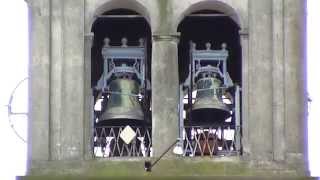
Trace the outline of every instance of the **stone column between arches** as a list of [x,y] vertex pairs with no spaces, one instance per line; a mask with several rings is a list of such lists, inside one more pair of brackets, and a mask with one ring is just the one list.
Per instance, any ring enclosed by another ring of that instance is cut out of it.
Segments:
[[84,120],[84,127],[83,131],[84,137],[84,153],[83,155],[84,159],[92,159],[93,157],[93,137],[92,137],[94,129],[93,115],[93,111],[94,101],[91,86],[91,48],[93,43],[94,33],[90,32],[91,33],[86,33],[84,37],[84,108],[83,112]]
[[[178,40],[178,36],[174,35],[154,35],[152,45],[153,49],[152,54],[152,63],[151,67],[152,77],[152,121],[152,142],[153,156],[158,157],[178,138],[179,134],[179,125],[178,127],[179,119],[179,84],[178,61],[178,50],[177,46]],[[167,153],[167,156],[173,156],[172,150]]]
[[242,94],[242,118],[241,116],[242,122],[242,127],[241,125],[242,130],[242,134],[241,139],[243,151],[243,155],[246,156],[251,153],[250,152],[249,131],[249,126],[248,122],[249,114],[249,75],[250,77],[249,70],[249,32],[248,28],[244,28],[239,31],[240,39],[242,54],[242,86],[241,90]]

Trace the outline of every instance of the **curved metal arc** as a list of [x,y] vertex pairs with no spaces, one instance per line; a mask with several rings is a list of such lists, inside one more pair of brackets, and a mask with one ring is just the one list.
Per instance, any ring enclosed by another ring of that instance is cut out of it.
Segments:
[[14,127],[13,122],[12,124],[11,116],[14,115],[28,115],[28,112],[12,112],[11,105],[14,98],[14,95],[17,89],[22,83],[28,79],[30,78],[28,77],[27,77],[22,80],[18,82],[18,83],[15,87],[10,94],[10,97],[7,105],[6,105],[8,109],[8,118],[9,124],[16,136],[21,140],[26,143],[27,142],[17,131]]

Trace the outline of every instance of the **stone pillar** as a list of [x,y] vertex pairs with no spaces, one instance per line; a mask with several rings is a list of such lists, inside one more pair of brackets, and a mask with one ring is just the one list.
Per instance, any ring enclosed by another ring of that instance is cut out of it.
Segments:
[[248,30],[246,27],[245,29],[241,29],[239,33],[240,37],[241,46],[242,52],[242,137],[243,155],[245,156],[249,154],[250,154],[250,150],[249,135],[249,123],[248,125],[249,111],[249,75],[250,77],[249,70],[249,51],[248,53],[249,47],[249,39]]
[[49,159],[50,154],[49,133],[50,135],[49,120],[50,112],[49,108],[50,82],[50,35],[50,4],[49,0],[29,0],[28,3],[30,15],[30,45],[29,82],[29,106],[28,143],[29,170],[33,165],[32,161],[44,161]]
[[[179,134],[179,108],[178,110],[179,102],[179,78],[178,67],[177,36],[167,35],[153,35],[152,54],[152,66],[151,68],[152,80],[152,140],[153,156],[158,157],[178,138]],[[172,151],[167,154],[171,154]]]
[[62,124],[63,126],[62,118],[63,114],[61,110],[62,105],[62,94],[61,90],[62,90],[63,77],[64,53],[63,55],[64,49],[63,43],[64,41],[64,29],[63,24],[64,20],[63,13],[63,0],[51,0],[51,23],[50,30],[52,38],[51,39],[51,51],[50,82],[51,84],[50,89],[50,145],[51,155],[50,160],[60,160],[62,153]]
[[249,32],[250,36],[249,41],[249,69],[250,73],[249,82],[249,105],[250,109],[248,122],[249,130],[249,139],[250,143],[251,157],[256,160],[269,160],[273,159],[272,134],[272,57],[272,1],[268,0],[250,0],[249,3]]
[[93,122],[93,106],[94,106],[93,102],[93,98],[91,86],[91,49],[93,41],[94,35],[93,33],[87,33],[89,34],[85,34],[84,61],[84,110],[83,108],[84,118],[84,158],[87,159],[91,159],[93,154],[92,150],[93,144]]
[[84,10],[84,1],[64,0],[61,3],[63,14],[63,30],[62,34],[63,40],[62,44],[63,54],[63,61],[61,65],[62,76],[60,94],[61,92],[61,100],[56,106],[60,105],[61,117],[61,127],[60,131],[61,137],[61,154],[59,159],[66,160],[78,160],[83,158],[84,150],[84,97]]
[[[307,138],[306,128],[307,126],[307,119],[306,114],[307,110],[306,77],[305,43],[305,8],[306,8],[304,0],[284,0],[284,53],[285,95],[285,125],[286,147],[287,145],[286,158],[287,162],[294,164],[302,163],[305,159],[304,154],[306,154]],[[305,161],[303,166],[308,165]]]
[[[29,124],[29,145],[28,150],[30,159],[35,162],[50,160],[82,159],[84,152],[83,148],[84,138],[83,126],[84,122],[83,114],[84,106],[84,39],[84,11],[83,13],[84,3],[80,1],[64,0],[30,0],[28,2],[31,9],[31,39],[30,78],[30,109]],[[30,169],[35,166],[29,165]]]
[[283,29],[283,0],[272,0],[272,25],[273,47],[272,51],[273,51],[272,65],[273,91],[273,100],[272,105],[273,123],[273,159],[277,161],[283,161],[285,157],[285,145],[284,110],[284,62],[283,55],[284,49],[283,42],[284,38]]

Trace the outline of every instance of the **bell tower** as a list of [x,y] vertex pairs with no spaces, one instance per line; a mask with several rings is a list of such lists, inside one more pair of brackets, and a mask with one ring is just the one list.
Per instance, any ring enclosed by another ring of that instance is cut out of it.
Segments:
[[[306,133],[307,107],[305,53],[305,0],[183,0],[33,0],[28,0],[30,15],[30,40],[31,46],[30,69],[28,157],[28,175],[69,175],[99,177],[123,176],[127,177],[186,176],[287,176],[291,177],[308,175]],[[143,167],[145,161],[157,161],[151,171],[146,172]],[[172,150],[177,147],[181,148],[178,154]]]

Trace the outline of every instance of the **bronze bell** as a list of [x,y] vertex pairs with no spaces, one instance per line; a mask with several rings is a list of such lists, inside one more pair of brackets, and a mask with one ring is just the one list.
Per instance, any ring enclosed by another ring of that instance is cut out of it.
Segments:
[[223,123],[231,114],[230,109],[223,101],[222,97],[224,92],[221,86],[222,83],[220,79],[215,76],[210,76],[212,77],[206,76],[208,77],[203,77],[197,80],[196,83],[197,92],[195,101],[192,107],[192,121],[197,124],[209,125],[213,123]]
[[108,98],[105,99],[104,102],[105,105],[103,107],[104,111],[99,119],[105,125],[117,126],[128,125],[139,125],[144,123],[144,114],[142,110],[142,107],[139,101],[138,95],[139,91],[139,87],[138,83],[134,80],[130,79],[119,79],[121,78],[113,80],[110,84],[109,89],[110,94]]

